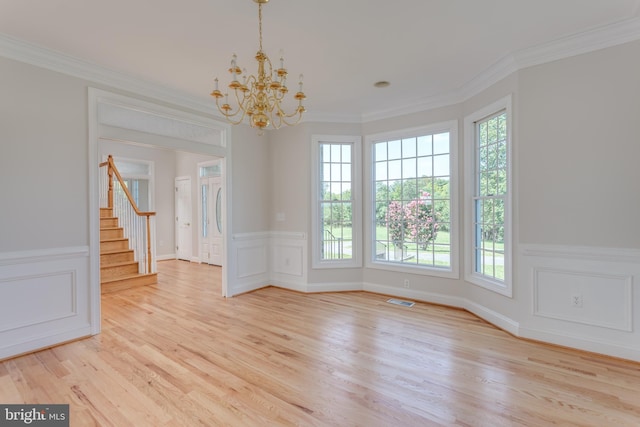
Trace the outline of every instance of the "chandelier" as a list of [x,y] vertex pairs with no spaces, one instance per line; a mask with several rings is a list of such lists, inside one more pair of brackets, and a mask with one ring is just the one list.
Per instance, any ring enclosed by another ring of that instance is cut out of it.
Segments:
[[[258,63],[258,70],[257,75],[247,75],[246,70],[239,67],[236,62],[237,56],[233,54],[229,71],[232,75],[232,80],[228,87],[235,95],[235,109],[229,104],[229,93],[222,94],[218,86],[218,78],[215,79],[215,87],[211,94],[216,100],[216,105],[220,112],[232,124],[240,124],[247,117],[250,125],[261,130],[271,125],[274,129],[278,129],[284,124],[291,126],[297,124],[306,110],[302,103],[306,96],[302,90],[304,75],[300,74],[298,90],[293,97],[299,103],[292,113],[285,113],[281,104],[289,90],[286,85],[287,71],[284,67],[284,60],[281,55],[279,68],[274,69],[268,56],[263,52],[262,41],[262,6],[270,0],[253,0],[258,6],[259,34],[259,49],[255,57]],[[239,75],[243,75],[242,84],[238,79]],[[221,98],[225,98],[222,104],[220,106]]]

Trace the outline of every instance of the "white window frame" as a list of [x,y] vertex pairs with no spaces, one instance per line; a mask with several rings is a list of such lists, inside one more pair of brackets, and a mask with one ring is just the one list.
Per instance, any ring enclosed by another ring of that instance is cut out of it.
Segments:
[[[367,164],[364,180],[366,186],[365,193],[366,197],[365,204],[366,208],[365,227],[366,267],[376,269],[429,276],[433,276],[454,279],[459,279],[459,244],[458,185],[459,174],[458,167],[458,119],[419,127],[370,135],[365,137],[365,156]],[[450,254],[451,264],[449,268],[412,265],[380,261],[375,258],[375,213],[372,202],[375,198],[375,188],[373,184],[374,170],[374,158],[373,147],[374,143],[396,139],[408,138],[423,135],[436,134],[449,131],[450,139],[450,235]]]
[[[361,136],[337,135],[312,135],[311,166],[311,217],[312,229],[311,233],[312,253],[312,268],[316,269],[337,268],[357,268],[362,266],[362,239],[361,235],[362,225],[362,161]],[[352,218],[352,258],[348,259],[326,260],[321,259],[321,246],[323,242],[321,231],[320,216],[319,212],[320,204],[318,199],[320,180],[319,162],[320,158],[320,147],[322,143],[352,144],[351,163],[351,170]]]
[[[465,168],[466,172],[465,183],[465,267],[465,281],[511,298],[513,294],[512,269],[513,262],[512,229],[512,204],[513,190],[512,171],[513,167],[512,154],[513,149],[512,132],[513,121],[512,108],[512,96],[509,95],[465,117],[464,121],[465,145]],[[504,259],[505,277],[504,281],[494,280],[487,276],[476,272],[474,246],[475,242],[474,215],[474,198],[476,194],[476,187],[475,182],[477,162],[476,153],[477,136],[476,131],[476,123],[503,111],[506,112],[507,128],[506,144],[507,180],[507,194],[505,199],[504,242]]]

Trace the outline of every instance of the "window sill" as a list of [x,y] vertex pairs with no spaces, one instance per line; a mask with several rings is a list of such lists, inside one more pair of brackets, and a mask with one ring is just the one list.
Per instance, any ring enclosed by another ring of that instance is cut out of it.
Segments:
[[388,262],[380,262],[372,261],[367,263],[366,267],[369,268],[402,273],[407,273],[426,276],[431,276],[452,279],[459,279],[459,272],[454,268],[440,267],[421,267],[413,265],[408,265],[400,263]]

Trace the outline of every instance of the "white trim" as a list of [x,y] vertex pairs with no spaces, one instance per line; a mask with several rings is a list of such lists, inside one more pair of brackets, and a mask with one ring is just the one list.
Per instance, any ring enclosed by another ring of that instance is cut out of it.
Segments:
[[[465,208],[464,215],[465,230],[464,241],[464,275],[466,281],[490,290],[510,298],[513,296],[513,285],[512,270],[515,251],[513,247],[513,181],[512,177],[513,163],[513,129],[512,94],[486,106],[464,118],[464,161],[465,167],[464,204]],[[475,130],[476,122],[501,111],[505,109],[507,117],[507,186],[508,190],[505,202],[505,225],[504,247],[505,254],[504,258],[505,278],[504,283],[490,279],[480,274],[474,272],[474,236],[473,217],[474,205],[472,200],[475,195],[475,179],[476,161],[475,157],[476,147],[476,134]]]
[[79,246],[77,247],[68,247],[12,252],[4,252],[0,253],[0,266],[22,264],[37,262],[49,261],[66,259],[70,258],[85,257],[89,255],[89,246]]
[[400,108],[381,110],[376,112],[363,114],[361,122],[368,122],[430,110],[463,102],[480,93],[499,81],[507,77],[514,72],[530,67],[622,44],[640,39],[640,17],[636,17],[594,29],[567,36],[553,41],[517,51],[506,55],[465,83],[458,89],[445,94],[427,97],[415,103]]
[[[627,274],[610,274],[601,272],[581,271],[563,268],[537,267],[532,267],[532,290],[533,294],[532,299],[532,313],[536,316],[544,317],[552,319],[578,323],[586,325],[612,329],[627,332],[633,332],[633,324],[632,320],[633,306],[633,275]],[[578,316],[572,313],[568,310],[561,312],[546,311],[540,305],[539,297],[540,291],[540,286],[539,275],[546,273],[558,276],[583,278],[584,280],[595,279],[604,281],[607,280],[611,283],[618,282],[623,290],[622,305],[617,307],[616,312],[622,313],[622,319],[617,322],[610,322],[597,317],[587,318],[583,316]]]
[[12,59],[93,82],[117,88],[187,108],[213,115],[217,114],[215,103],[211,97],[196,97],[180,91],[169,89],[165,86],[152,83],[130,75],[81,59],[4,34],[0,34],[0,55]]
[[321,283],[307,283],[305,292],[310,293],[335,292],[342,292],[363,291],[363,284],[359,282],[323,282]]
[[364,283],[362,290],[369,292],[381,294],[390,296],[416,300],[422,302],[442,305],[455,308],[464,308],[465,300],[461,297],[437,293],[412,289],[408,289],[385,285],[372,283]]
[[519,247],[521,255],[535,257],[549,257],[569,259],[575,259],[591,261],[634,263],[640,264],[640,249],[609,248],[595,247],[551,245],[521,244]]
[[[516,71],[529,67],[618,45],[640,39],[640,17],[636,16],[629,19],[572,35],[539,45],[517,51],[503,57],[455,90],[443,95],[428,96],[412,104],[399,108],[379,110],[371,113],[338,115],[324,112],[306,113],[304,122],[364,123],[429,110],[462,102],[478,94],[505,77]],[[27,63],[90,81],[114,87],[213,115],[222,119],[213,100],[205,96],[194,96],[156,84],[77,58],[0,33],[0,56]]]
[[[520,337],[557,345],[606,355],[634,361],[640,362],[640,351],[637,347],[622,345],[618,343],[609,342],[605,340],[596,340],[588,338],[560,332],[556,329],[552,331],[520,326]],[[634,341],[628,340],[631,344]]]
[[[357,268],[362,266],[362,240],[361,236],[362,222],[362,136],[330,135],[312,135],[311,162],[311,187],[310,191],[311,203],[311,242],[312,268],[316,269],[335,268]],[[320,234],[318,193],[319,189],[319,148],[321,143],[352,144],[351,158],[352,186],[352,249],[353,253],[351,259],[329,261],[320,259],[320,244],[323,240]]]
[[520,323],[515,320],[468,299],[466,299],[464,305],[464,309],[497,327],[519,338],[521,329]]
[[[458,133],[458,120],[452,120],[428,125],[369,135],[365,136],[365,147],[364,162],[366,166],[364,176],[364,243],[365,267],[369,268],[447,278],[458,279],[460,274],[459,239],[460,229],[458,197],[459,180]],[[371,211],[374,195],[374,189],[372,182],[374,171],[372,145],[377,142],[393,139],[399,139],[421,135],[436,134],[441,132],[449,132],[450,138],[450,149],[449,153],[450,159],[450,235],[451,263],[450,268],[433,267],[389,262],[376,262],[372,236],[375,232],[374,212]]]
[[[0,254],[0,301],[4,301],[3,310],[0,314],[0,359],[38,350],[65,341],[81,338],[92,334],[90,305],[88,304],[90,290],[88,283],[89,248],[85,246],[77,246],[13,252]],[[33,301],[33,295],[41,292],[52,297],[45,300]]]

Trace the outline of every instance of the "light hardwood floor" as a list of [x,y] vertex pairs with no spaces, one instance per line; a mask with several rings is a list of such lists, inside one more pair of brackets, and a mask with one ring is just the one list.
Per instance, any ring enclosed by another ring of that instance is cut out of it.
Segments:
[[271,287],[225,300],[220,295],[220,268],[175,261],[159,262],[159,284],[103,295],[103,331],[100,335],[0,363],[0,403],[69,403],[72,426],[365,426],[593,426],[640,426],[640,364],[516,339],[464,311],[420,303],[410,309],[385,303],[388,297],[363,292],[303,294]]

